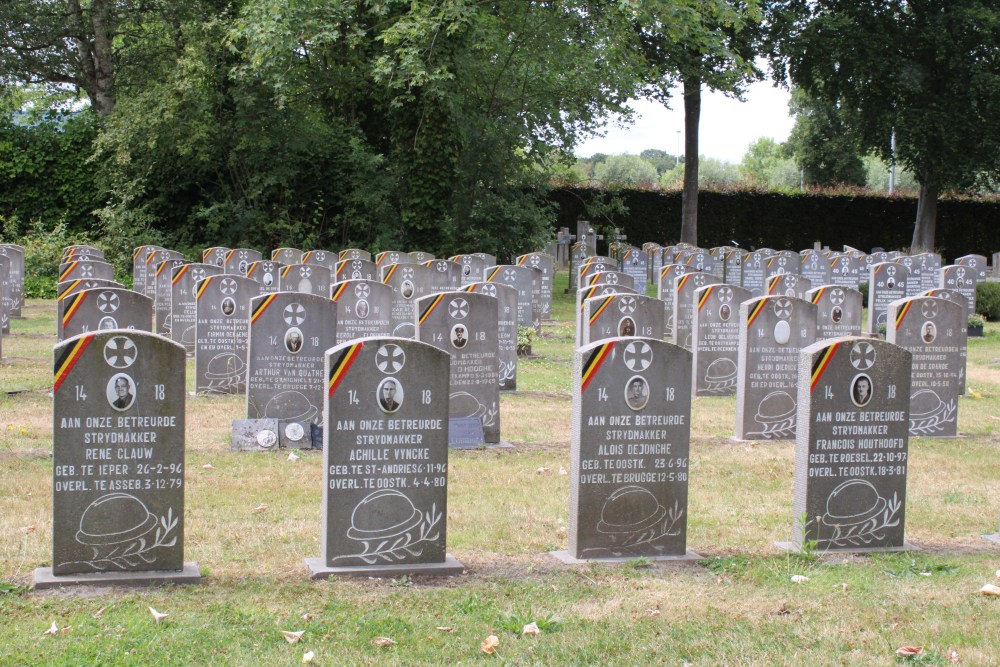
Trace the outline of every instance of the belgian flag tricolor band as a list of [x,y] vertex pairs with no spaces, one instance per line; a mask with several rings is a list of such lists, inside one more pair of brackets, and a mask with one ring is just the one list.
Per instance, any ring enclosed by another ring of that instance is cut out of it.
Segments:
[[58,296],[56,301],[61,301],[68,297],[66,295],[70,295],[74,289],[84,282],[81,278],[73,281],[67,286],[66,286]]
[[715,285],[710,285],[703,292],[699,300],[698,307],[698,311],[700,312],[705,304],[716,287]]
[[293,265],[289,265],[285,267],[284,268],[280,274],[282,278],[286,278],[291,269]]
[[381,266],[388,257],[388,252],[381,252],[376,257],[376,265]]
[[348,262],[344,260],[340,260],[342,261],[338,261],[335,271],[335,276],[340,277],[346,270]]
[[527,255],[520,257],[516,262],[517,265],[524,265],[527,259]]
[[595,322],[600,316],[615,299],[615,295],[611,295],[603,299],[591,315],[589,321],[590,326],[593,326]]
[[580,312],[582,313],[585,307],[585,303],[587,299],[593,297],[595,293],[603,287],[602,285],[590,286],[592,287],[587,288],[586,292],[582,295],[580,303]]
[[250,321],[251,325],[255,323],[256,321],[272,303],[277,296],[277,293],[274,293],[261,300],[255,307],[252,313]]
[[774,262],[776,258],[777,257],[771,257],[767,262],[766,267],[769,268],[771,267]]
[[228,265],[236,250],[234,249],[228,251],[225,257],[225,264]]
[[813,304],[817,304],[821,301],[822,296],[827,290],[827,288],[823,287],[817,290],[813,295],[811,301]]
[[62,323],[64,328],[69,323],[88,295],[88,290],[83,290],[72,295],[67,299],[64,307],[64,311]]
[[753,308],[748,314],[747,325],[748,327],[753,323],[760,313],[768,303],[768,299],[761,299]]
[[388,284],[390,280],[400,265],[398,264],[392,264],[386,272],[384,277],[382,281],[383,283]]
[[498,266],[494,268],[494,269],[487,277],[487,281],[485,282],[493,282],[498,273],[500,272],[502,267]]
[[303,264],[307,264],[309,260],[314,253],[314,251],[310,250],[303,255],[301,262]]
[[134,249],[132,257],[134,263],[136,259],[137,259],[140,254],[145,247],[146,246],[141,246]]
[[841,343],[833,343],[822,352],[813,364],[811,378],[810,391],[814,390],[818,382],[825,371],[828,367]]
[[152,251],[147,254],[145,259],[145,263],[147,264],[151,264],[158,253],[157,251]]
[[247,277],[250,277],[260,262],[259,261],[255,261],[250,264],[247,268],[246,273]]
[[59,281],[61,282],[66,280],[66,279],[72,272],[79,263],[79,261],[70,262],[66,269],[60,276]]
[[349,369],[356,359],[365,345],[362,341],[345,349],[338,358],[331,366],[328,387],[328,396],[331,398],[336,391]]
[[776,274],[778,275],[771,276],[768,280],[768,294],[773,294],[777,286],[782,274]]
[[348,286],[346,282],[343,282],[337,285],[337,289],[333,292],[332,299],[334,301],[338,301]]
[[681,280],[677,282],[676,291],[680,293],[685,284],[690,280],[691,274],[685,274]]
[[422,325],[430,315],[438,306],[444,298],[446,294],[442,293],[436,296],[421,314],[418,320],[418,325]]
[[585,392],[601,366],[608,357],[616,345],[616,341],[612,341],[601,345],[592,351],[583,368],[581,379],[581,395]]
[[272,261],[276,258],[280,251],[280,249],[275,249],[273,250],[272,250],[270,258]]
[[200,299],[205,291],[209,285],[213,280],[216,276],[209,276],[202,280],[199,285],[196,292],[196,301]]
[[913,300],[908,300],[905,304],[899,311],[896,318],[896,328],[898,329],[901,325],[911,308],[913,304]]
[[180,266],[173,276],[171,282],[172,285],[176,285],[179,280],[183,277],[190,268],[190,264],[185,264]]
[[96,334],[89,334],[82,336],[75,344],[66,347],[55,362],[54,369],[54,378],[53,393],[57,393],[60,387]]
[[165,261],[160,262],[157,268],[155,274],[158,278],[164,270],[165,270],[167,266],[172,266],[172,261],[168,260],[163,260]]

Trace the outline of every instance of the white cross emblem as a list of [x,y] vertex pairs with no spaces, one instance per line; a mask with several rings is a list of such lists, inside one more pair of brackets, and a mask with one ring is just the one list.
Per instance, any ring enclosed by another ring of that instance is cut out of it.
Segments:
[[922,301],[921,311],[925,318],[934,319],[937,315],[938,307],[933,298]]
[[491,296],[496,297],[497,294],[496,289],[496,285],[491,283],[484,283],[481,288],[483,293]]
[[231,295],[236,293],[237,289],[237,285],[236,281],[230,278],[224,278],[220,284],[220,289],[223,295]]
[[516,272],[512,268],[504,269],[503,276],[503,280],[506,282],[511,283],[515,282],[516,278]]
[[463,319],[468,315],[469,309],[468,302],[462,298],[455,298],[450,302],[448,307],[450,316],[455,319]]
[[405,353],[398,345],[392,344],[387,344],[379,348],[376,354],[376,366],[382,372],[388,374],[393,374],[402,369],[405,364]]
[[719,301],[723,303],[728,303],[732,301],[734,294],[732,287],[724,286],[719,288],[717,293]]
[[850,356],[851,363],[856,369],[864,371],[870,368],[874,365],[876,354],[874,347],[870,343],[864,342],[860,342],[855,344],[851,351]]
[[119,297],[116,293],[109,291],[100,293],[98,297],[98,307],[101,312],[106,313],[112,313],[118,310],[120,303]]
[[839,288],[834,288],[836,289],[831,290],[830,296],[830,300],[833,305],[841,305],[845,301],[846,297],[844,290]]
[[626,295],[618,299],[618,305],[620,312],[627,315],[632,313],[636,310],[637,302],[634,296]]
[[652,348],[646,343],[642,341],[631,341],[626,347],[623,356],[624,363],[628,368],[634,372],[642,372],[651,365],[653,358]]
[[370,294],[370,286],[366,283],[361,283],[355,286],[355,291],[356,297],[361,299],[368,298]]
[[113,336],[105,345],[103,352],[105,360],[110,366],[121,369],[127,368],[133,364],[137,356],[137,349],[133,341],[129,338],[125,336]]
[[781,319],[787,319],[790,317],[792,310],[792,303],[788,298],[782,297],[775,301],[773,309],[776,315]]
[[286,305],[283,311],[283,317],[285,322],[290,326],[297,326],[305,320],[306,316],[306,310],[302,305],[296,302]]

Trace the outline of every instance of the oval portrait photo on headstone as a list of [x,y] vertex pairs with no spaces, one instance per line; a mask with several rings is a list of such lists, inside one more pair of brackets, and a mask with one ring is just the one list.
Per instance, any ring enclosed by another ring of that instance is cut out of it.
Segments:
[[378,386],[377,391],[377,399],[380,409],[387,414],[395,413],[401,406],[404,396],[403,388],[397,379],[393,377],[389,377],[382,380]]
[[221,307],[223,314],[227,316],[232,316],[236,309],[236,305],[234,300],[230,297],[226,297],[222,302]]
[[363,299],[357,302],[356,307],[356,316],[360,319],[365,319],[368,317],[370,309],[369,303]]
[[859,374],[853,379],[851,387],[851,394],[852,402],[858,407],[865,407],[870,401],[874,392],[874,389],[871,378],[866,374]]
[[111,377],[106,388],[106,396],[109,403],[116,411],[126,411],[134,404],[136,391],[134,380],[128,375],[124,373],[119,373]]
[[296,354],[301,351],[303,344],[303,335],[301,331],[298,327],[291,327],[286,332],[284,339],[284,343],[287,351],[292,354]]
[[635,336],[635,321],[630,317],[626,316],[619,321],[618,334],[619,337],[624,337]]
[[465,324],[456,324],[451,328],[450,338],[452,346],[457,349],[462,349],[467,345],[469,338],[468,330]]
[[100,321],[98,327],[99,330],[110,330],[117,329],[118,327],[116,320],[110,316],[104,316]]
[[732,310],[729,304],[721,304],[719,312],[719,316],[722,321],[727,321],[730,319]]
[[409,280],[404,280],[402,283],[400,288],[401,294],[405,299],[409,299],[413,296],[414,290],[413,283]]
[[921,338],[926,343],[932,343],[936,338],[936,325],[930,321],[926,321],[921,328]]
[[625,397],[627,405],[633,410],[637,411],[643,409],[649,401],[649,387],[647,381],[641,376],[636,375],[630,378],[627,383],[625,389]]

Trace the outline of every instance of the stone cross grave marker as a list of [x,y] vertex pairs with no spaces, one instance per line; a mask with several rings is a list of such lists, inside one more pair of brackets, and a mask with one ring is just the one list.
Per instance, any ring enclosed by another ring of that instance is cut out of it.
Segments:
[[575,353],[571,457],[569,550],[552,554],[568,563],[590,560],[665,559],[698,558],[687,550],[686,542],[691,398],[691,353],[661,340],[638,338],[604,340],[581,348]]
[[872,263],[869,269],[869,281],[867,331],[871,333],[875,333],[879,324],[885,324],[886,320],[888,304],[899,299],[905,298],[907,290],[908,274],[908,269],[900,264],[886,262]]
[[816,326],[816,306],[803,300],[785,296],[764,296],[745,301],[740,306],[740,339],[739,343],[735,440],[774,440],[795,438],[796,429],[796,390],[799,350],[815,342]]
[[896,346],[877,339],[851,337],[817,342],[801,350],[798,387],[799,425],[796,440],[793,516],[793,542],[778,545],[798,551],[809,541],[819,553],[906,550],[904,535],[908,441],[908,403],[910,391],[910,353]]
[[474,432],[481,428],[483,439],[479,442],[460,442],[452,436],[450,446],[467,448],[489,443],[499,443],[501,434],[498,371],[499,342],[498,333],[498,302],[496,298],[482,293],[466,292],[443,292],[420,298],[417,303],[417,339],[447,352],[451,356],[450,367],[449,417],[455,426],[461,427],[459,420],[476,420]]
[[692,349],[693,337],[692,325],[696,304],[694,292],[705,285],[722,283],[721,279],[711,274],[702,272],[692,272],[675,277],[672,293],[672,311],[674,319],[669,341],[690,351]]
[[431,293],[431,269],[425,266],[414,264],[392,264],[387,266],[382,266],[382,282],[393,289],[393,298],[390,316],[392,324],[392,335],[397,337],[414,338],[416,333],[414,325],[416,318],[415,304],[416,300]]
[[909,435],[932,437],[957,437],[958,410],[960,390],[959,377],[963,375],[964,361],[962,353],[966,342],[966,316],[961,306],[951,301],[933,297],[913,297],[894,302],[888,308],[887,342],[900,346],[912,354],[911,391],[909,407]]
[[281,292],[257,296],[250,301],[250,324],[246,403],[247,419],[275,419],[278,423],[279,446],[295,448],[311,448],[311,426],[322,424],[323,394],[323,367],[326,351],[336,344],[338,324],[337,305],[327,297],[304,293]]
[[58,331],[57,340],[61,341],[80,334],[119,329],[130,329],[149,332],[151,328],[153,305],[149,298],[124,288],[98,288],[78,291],[67,298],[63,306],[63,314],[58,323]]
[[184,346],[188,357],[193,358],[195,352],[197,313],[196,284],[208,276],[216,276],[223,273],[223,268],[216,265],[200,263],[189,263],[174,267],[171,282],[171,318],[170,339]]
[[391,317],[393,294],[392,288],[380,282],[369,280],[348,280],[331,285],[331,298],[337,305],[337,319],[336,344],[362,338],[390,336],[392,331]]
[[325,266],[302,264],[293,264],[282,267],[279,273],[279,291],[284,291],[315,295],[327,298],[330,292],[330,271]]
[[587,345],[596,341],[614,338],[636,336],[660,339],[664,325],[663,320],[664,312],[659,300],[639,294],[616,293],[614,294],[584,299],[583,325],[581,336],[581,345]]
[[848,287],[833,285],[826,285],[808,290],[804,298],[817,306],[817,340],[850,336],[860,336],[862,328],[863,296],[859,291]]
[[515,288],[498,283],[476,282],[462,287],[460,291],[487,295],[497,300],[498,322],[498,346],[499,350],[497,363],[498,371],[498,384],[501,391],[515,391],[517,378],[517,292]]
[[245,393],[250,310],[250,300],[259,295],[260,289],[258,283],[248,278],[231,275],[207,276],[196,285],[196,309],[195,384],[197,393],[240,394]]
[[54,349],[53,420],[53,541],[52,566],[35,570],[36,589],[75,584],[104,585],[140,585],[152,583],[196,583],[201,579],[197,565],[183,561],[185,510],[185,359],[183,347],[153,333],[114,331],[83,334],[59,343]]
[[464,566],[446,553],[449,403],[449,354],[428,344],[402,338],[380,338],[342,344],[328,351],[325,371],[323,525],[321,557],[306,560],[312,578],[324,578],[335,574],[397,577],[406,574],[460,574]]
[[695,290],[692,329],[694,340],[692,347],[693,357],[693,390],[697,396],[716,396],[731,395],[736,392],[740,324],[739,317],[740,303],[751,298],[749,291],[735,285],[723,284],[708,284]]

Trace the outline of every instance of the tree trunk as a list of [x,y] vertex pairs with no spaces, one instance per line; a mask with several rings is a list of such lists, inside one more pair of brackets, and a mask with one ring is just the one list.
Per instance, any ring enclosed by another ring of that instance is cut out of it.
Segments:
[[108,117],[113,111],[115,103],[113,53],[112,7],[107,0],[93,0],[89,9],[90,15],[88,20],[79,0],[67,0],[67,34],[75,49],[79,73],[80,86],[87,93],[96,114],[101,117]]
[[940,188],[931,170],[926,169],[920,187],[917,212],[910,253],[933,252],[935,239],[937,206]]
[[699,77],[684,77],[683,82],[685,137],[685,162],[682,201],[682,219],[680,241],[697,246],[699,139],[700,105],[701,101],[701,81]]

